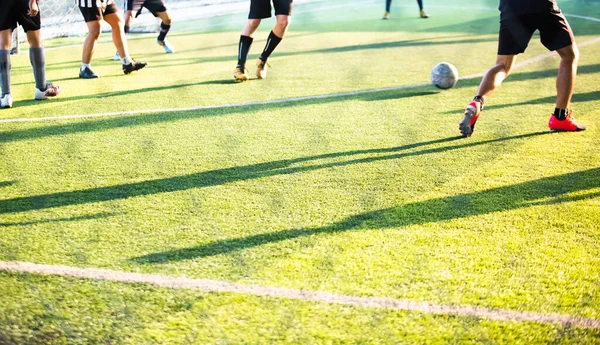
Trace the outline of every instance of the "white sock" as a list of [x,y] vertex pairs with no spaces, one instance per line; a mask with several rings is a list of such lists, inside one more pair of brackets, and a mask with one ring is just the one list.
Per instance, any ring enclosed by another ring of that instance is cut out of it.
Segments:
[[132,60],[128,55],[127,57],[123,57],[121,60],[123,65],[128,65],[133,62],[132,61]]
[[91,64],[88,64],[82,63],[82,67],[81,65],[80,71],[83,71],[86,67],[90,69],[91,69]]

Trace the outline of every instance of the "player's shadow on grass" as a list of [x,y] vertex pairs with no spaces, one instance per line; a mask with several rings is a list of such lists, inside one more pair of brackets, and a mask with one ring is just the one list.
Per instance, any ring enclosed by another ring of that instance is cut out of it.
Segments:
[[[555,79],[557,76],[558,70],[554,67],[553,69],[541,70],[542,71],[520,72],[516,71],[510,74],[503,82],[504,85],[512,82],[527,81],[537,79],[543,79],[548,78]],[[587,65],[583,65],[578,67],[577,75],[600,73],[600,64],[591,64]],[[475,87],[479,86],[482,79],[482,76],[477,78],[463,79],[459,80],[457,84],[454,88]],[[450,111],[453,113],[456,111]]]
[[16,180],[12,180],[10,181],[0,181],[0,188],[7,187],[15,184],[19,182]]
[[78,216],[61,218],[51,219],[44,219],[32,221],[14,222],[0,222],[0,227],[21,226],[35,225],[42,224],[54,223],[69,222],[74,222],[86,220],[101,219],[111,217],[117,215],[116,213],[100,213],[96,214]]
[[[21,129],[6,131],[0,131],[0,143],[10,142],[79,133],[102,131],[118,128],[130,127],[185,120],[187,119],[236,114],[247,114],[249,110],[274,110],[291,106],[321,104],[351,100],[362,99],[366,101],[372,101],[386,99],[396,99],[426,95],[428,91],[423,91],[429,87],[399,90],[377,90],[357,95],[350,94],[345,96],[332,95],[310,96],[287,100],[258,102],[254,104],[230,105],[202,108],[182,109],[176,112],[165,109],[164,112],[158,111],[153,111],[149,114],[139,110],[136,115],[112,117],[104,117],[98,120],[46,126],[37,128]],[[107,97],[127,94],[134,91],[124,91],[109,92],[96,95],[98,97]],[[19,106],[27,106],[40,101],[32,100],[22,100],[14,103]],[[57,98],[46,101],[52,102],[70,99],[85,99],[89,96],[76,96],[71,98]],[[201,83],[171,85],[170,88],[178,88],[205,83],[209,83],[213,81],[199,82]],[[142,89],[146,91],[161,90],[161,87]]]
[[[407,47],[432,46],[458,44],[469,44],[478,43],[496,40],[491,38],[485,39],[478,37],[473,38],[468,38],[448,40],[425,38],[420,39],[373,43],[344,46],[309,50],[289,51],[281,51],[277,53],[277,57],[282,57],[313,54],[318,54],[341,53],[357,51],[383,49]],[[167,67],[198,64],[206,63],[232,61],[233,64],[237,58],[234,56],[229,55],[227,56],[220,56],[197,58],[190,57],[178,59],[167,58],[153,62],[152,67]]]
[[[478,146],[533,137],[547,134],[550,132],[537,132],[477,142],[469,141],[454,145],[438,146],[441,144],[454,142],[462,137],[451,137],[388,148],[368,149],[329,153],[319,155],[274,161],[250,165],[225,168],[185,175],[103,187],[22,197],[0,200],[0,214],[13,213],[115,200],[208,187],[249,180],[274,176],[287,175],[344,166],[405,158],[465,149]],[[326,159],[345,157],[347,160],[330,162]],[[431,145],[435,146],[418,150],[413,149]]]
[[[321,227],[286,229],[280,231],[212,242],[198,246],[155,253],[133,258],[132,261],[143,264],[164,263],[218,255],[307,236],[339,233],[348,231],[377,230],[440,222],[456,219],[464,218],[534,206],[562,203],[600,197],[600,192],[584,192],[600,187],[600,167],[588,170],[560,175],[474,193],[456,195],[406,204],[351,216],[333,224]],[[576,195],[568,195],[572,193],[579,193]]]

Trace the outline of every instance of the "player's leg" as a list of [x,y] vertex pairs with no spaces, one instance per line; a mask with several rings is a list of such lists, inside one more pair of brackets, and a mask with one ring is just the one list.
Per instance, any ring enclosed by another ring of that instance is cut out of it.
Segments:
[[549,129],[556,131],[578,131],[585,130],[586,127],[577,123],[572,116],[572,110],[569,109],[570,103],[574,90],[579,54],[573,33],[566,19],[561,12],[553,12],[545,15],[540,15],[539,24],[540,37],[543,45],[550,50],[555,50],[560,56],[560,61],[556,84],[557,95],[554,113],[551,116],[549,122]]
[[382,19],[389,19],[390,14],[391,10],[391,4],[392,0],[386,0],[385,11],[384,15]]
[[561,59],[556,82],[557,93],[556,108],[564,109],[568,109],[573,94],[576,76],[579,53],[575,44],[556,50]]
[[254,34],[258,28],[262,20],[258,18],[249,18],[246,24],[242,30],[239,41],[238,50],[238,59],[236,67],[234,73],[234,78],[238,81],[243,81],[248,80],[248,75],[247,75],[245,66],[250,48],[252,44]]
[[40,30],[27,30],[24,24],[24,28],[26,31],[27,39],[30,46],[29,51],[30,62],[32,66],[35,80],[36,87],[34,93],[34,98],[37,100],[44,100],[50,97],[57,96],[61,90],[59,86],[56,86],[46,80],[45,55],[42,44]]
[[459,123],[459,129],[462,136],[467,137],[472,135],[476,123],[483,109],[487,97],[491,96],[496,89],[510,73],[518,54],[524,52],[537,26],[531,24],[528,16],[521,16],[508,19],[501,20],[499,32],[498,49],[496,64],[486,72],[480,84],[476,95],[471,103],[466,107],[463,117]]
[[91,2],[79,2],[79,8],[88,29],[88,33],[83,43],[82,54],[82,63],[78,77],[86,79],[98,78],[98,75],[93,72],[91,67],[91,63],[94,51],[95,51],[96,43],[100,35],[102,15],[102,9],[97,7],[97,1],[93,1]]
[[121,16],[116,7],[113,2],[113,4],[107,6],[104,16],[104,20],[111,26],[112,32],[112,39],[115,46],[121,57],[123,72],[127,74],[143,68],[148,64],[145,62],[137,62],[130,57],[124,31],[123,21]]
[[478,88],[477,94],[465,110],[463,117],[459,123],[459,129],[461,134],[465,137],[472,135],[476,123],[484,106],[485,99],[493,94],[493,93],[500,85],[505,78],[509,75],[516,60],[517,55],[498,55],[497,57],[496,64],[486,72]]
[[15,14],[15,9],[12,3],[3,1],[0,1],[0,90],[0,108],[8,108],[12,107],[12,98],[10,84],[11,61],[10,52],[12,41],[12,32],[17,26],[17,18]]
[[96,47],[96,43],[100,35],[101,25],[100,20],[93,20],[86,22],[89,31],[83,43],[82,56],[82,65],[80,69],[79,77],[82,78],[88,79],[99,78],[92,70],[91,63],[94,51]]
[[272,53],[282,40],[289,26],[291,20],[292,4],[292,0],[274,0],[276,19],[276,24],[268,37],[267,42],[257,62],[257,69],[256,74],[259,79],[262,79],[266,77],[266,64],[267,60]]
[[166,38],[168,33],[171,28],[172,23],[172,19],[169,13],[165,7],[165,11],[156,12],[156,16],[161,19],[160,30],[159,34],[157,38],[157,43],[164,48],[166,53],[173,53],[176,51]]
[[46,80],[45,57],[40,33],[41,23],[39,9],[34,2],[32,8],[25,7],[21,8],[18,20],[25,32],[30,47],[29,52],[30,62],[32,66],[35,82],[34,98],[38,100],[44,100],[50,97],[57,96],[60,92],[60,87],[54,86]]
[[[128,35],[129,33],[134,20],[134,17],[131,10],[125,10],[124,13],[124,31],[125,35]],[[115,61],[120,61],[121,57],[118,51],[116,51],[113,57],[114,62]]]
[[419,6],[420,14],[420,18],[429,18],[428,14],[426,13],[424,9],[423,0],[417,0],[418,6]]
[[[0,108],[8,108],[12,107],[12,98],[10,86],[10,78],[11,64],[10,51],[12,40],[12,29],[8,29],[0,30],[0,84],[1,88],[0,97]],[[2,25],[1,18],[0,14],[0,25]]]

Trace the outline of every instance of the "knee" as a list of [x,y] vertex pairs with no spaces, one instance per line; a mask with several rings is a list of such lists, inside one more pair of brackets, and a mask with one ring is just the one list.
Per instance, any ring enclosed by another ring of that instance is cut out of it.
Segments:
[[286,17],[277,18],[277,22],[276,25],[281,31],[285,31],[289,25],[290,19],[289,21],[289,17],[285,16]]
[[168,15],[166,15],[163,19],[162,17],[162,22],[166,25],[171,25],[172,23],[172,18]]
[[572,64],[577,64],[577,63],[579,59],[579,52],[578,48],[574,45],[572,45],[571,48],[559,53],[559,56],[560,54],[562,60]]
[[507,76],[511,73],[512,69],[512,65],[502,61],[499,62],[498,61],[495,67],[497,73],[503,73]]
[[248,20],[248,26],[250,30],[255,31],[259,26],[261,22],[261,20],[259,19]]
[[98,40],[98,39],[100,35],[100,29],[90,29],[88,32],[88,36],[89,38],[94,40]]

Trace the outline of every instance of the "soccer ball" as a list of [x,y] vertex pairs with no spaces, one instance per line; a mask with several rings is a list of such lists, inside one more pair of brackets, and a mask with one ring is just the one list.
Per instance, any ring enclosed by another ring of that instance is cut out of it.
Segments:
[[453,65],[449,63],[445,62],[441,62],[434,67],[431,72],[431,81],[437,88],[442,89],[448,89],[453,87],[457,82],[459,77],[457,68]]

